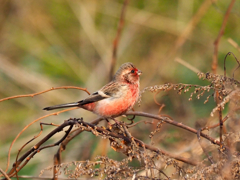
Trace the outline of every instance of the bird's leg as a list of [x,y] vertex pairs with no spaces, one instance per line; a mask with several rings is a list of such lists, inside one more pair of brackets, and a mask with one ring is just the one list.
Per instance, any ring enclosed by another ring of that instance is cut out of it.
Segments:
[[112,125],[106,117],[105,119],[107,122],[109,129],[112,129]]
[[109,121],[109,119],[105,118],[106,122],[107,120],[108,126],[108,127],[110,130],[114,128],[113,127],[117,128],[115,127],[120,128],[121,126],[121,122],[120,122],[117,120],[113,118],[111,118],[114,122],[115,120],[115,124],[111,124]]
[[120,126],[121,126],[121,122],[120,122],[117,120],[113,118],[111,119],[114,120],[117,125]]

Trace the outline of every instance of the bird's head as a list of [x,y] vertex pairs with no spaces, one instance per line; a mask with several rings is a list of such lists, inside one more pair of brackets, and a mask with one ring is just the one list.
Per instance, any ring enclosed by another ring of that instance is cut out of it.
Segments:
[[134,84],[139,82],[139,77],[141,74],[142,73],[141,70],[137,69],[132,63],[129,62],[127,63],[122,64],[118,70],[117,71],[114,77],[114,80],[121,81],[121,82],[125,82],[129,83]]

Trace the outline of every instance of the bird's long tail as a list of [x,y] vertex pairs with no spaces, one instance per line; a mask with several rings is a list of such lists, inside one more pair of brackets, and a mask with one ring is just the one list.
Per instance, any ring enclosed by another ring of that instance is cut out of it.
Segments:
[[72,107],[76,107],[80,105],[79,102],[72,102],[74,103],[61,104],[53,106],[46,107],[42,110],[47,110],[47,111],[56,109],[65,108]]

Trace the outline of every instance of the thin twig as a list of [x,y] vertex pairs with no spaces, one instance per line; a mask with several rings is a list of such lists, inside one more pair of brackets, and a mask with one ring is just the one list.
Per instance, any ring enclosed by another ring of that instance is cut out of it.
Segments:
[[[115,138],[119,139],[123,139],[127,144],[132,142],[132,138],[134,138],[135,143],[139,146],[155,152],[160,153],[166,155],[175,159],[192,165],[196,165],[197,163],[189,160],[169,153],[150,145],[148,145],[137,139],[133,137],[125,136],[123,134],[119,134],[115,132],[112,132],[107,129],[100,127],[96,126],[96,124],[87,123],[83,121],[80,121],[80,126],[86,127],[79,131],[80,134],[82,131],[97,132],[104,135]],[[71,129],[67,131],[65,135],[61,140],[54,144],[41,147],[41,145],[45,142],[56,133],[60,131],[65,127],[71,125],[76,124],[75,120],[74,122],[70,121],[71,120],[65,122],[50,133],[44,138],[18,159],[17,163],[14,164],[12,170],[8,174],[12,176],[21,169],[29,162],[36,153],[43,149],[51,147],[62,142],[66,139],[67,136]],[[181,123],[171,120],[169,117],[165,116],[154,115],[152,114],[141,112],[137,112],[133,111],[135,112],[129,112],[125,114],[127,115],[131,115],[147,117],[163,121],[164,122],[174,125],[180,128],[182,128],[196,134],[200,137],[201,136],[207,139],[213,143],[214,144],[220,145],[221,144],[218,140],[214,139],[207,135]],[[92,123],[97,123],[101,120],[100,119],[98,119]],[[27,159],[20,167],[19,165],[27,158]],[[16,165],[18,167],[16,171],[15,170]]]
[[18,139],[23,132],[33,124],[40,120],[50,116],[57,115],[64,112],[73,110],[74,109],[78,109],[78,107],[75,107],[71,108],[60,111],[46,115],[39,118],[33,121],[24,127],[18,134],[14,139],[11,144],[9,148],[8,154],[8,158],[6,171],[8,170],[10,162],[10,157],[12,148],[17,139]]
[[[201,129],[201,131],[208,130],[209,130],[217,127],[221,124],[219,123],[216,124],[211,126],[207,126]],[[226,115],[222,121],[224,123],[227,119],[228,121],[229,115],[230,114]]]
[[[21,169],[32,159],[35,154],[46,148],[52,147],[58,145],[67,137],[73,126],[73,125],[78,123],[78,119],[71,119],[67,121],[66,121],[48,134],[29,150],[25,153],[13,164],[13,168],[9,171],[8,175],[12,177],[13,176]],[[59,132],[63,130],[66,126],[69,126],[69,128],[65,133],[65,134],[60,140],[53,144],[44,146],[42,147],[40,146],[44,143],[54,135]],[[20,165],[26,158],[26,160],[20,167]]]
[[153,124],[153,122],[145,121],[147,120],[141,120],[143,121],[139,121],[133,124],[129,125],[127,125],[127,128],[130,128],[136,126],[138,124],[142,123],[149,124]]
[[[24,175],[20,175],[17,177],[24,179],[30,179],[34,180],[32,179],[36,180],[38,179],[41,180],[48,180],[53,178],[49,176],[40,177],[38,176],[30,176]],[[66,177],[68,178],[58,178],[58,180],[83,180],[83,178],[72,178]],[[96,180],[96,178],[88,178],[88,180]],[[14,176],[13,177],[14,179]]]
[[90,95],[90,92],[85,88],[78,87],[72,86],[64,86],[60,87],[53,88],[55,87],[53,87],[47,90],[46,90],[36,93],[24,95],[18,95],[5,98],[1,99],[0,98],[0,102],[7,100],[18,98],[27,97],[32,97],[48,92],[53,90],[62,89],[77,89],[82,90],[86,92]]
[[[186,130],[193,133],[197,135],[197,130],[188,126],[185,125],[176,121],[174,121],[170,119],[167,117],[156,115],[151,114],[143,112],[136,111],[134,112],[128,112],[125,114],[129,115],[133,115],[147,117],[160,120],[173,125]],[[200,135],[206,139],[208,139],[212,143],[220,146],[220,142],[217,140],[201,132]]]
[[220,147],[222,150],[223,140],[223,136],[222,138],[223,134],[223,127],[224,123],[223,125],[222,112],[222,107],[219,107],[219,112],[218,110],[219,114],[219,119],[220,127],[219,125],[220,129],[220,135],[219,133],[220,137]]
[[[224,16],[224,18],[218,35],[215,41],[214,42],[214,51],[212,65],[212,71],[215,75],[216,74],[218,62],[218,52],[219,44],[220,40],[224,33],[225,29],[228,19],[229,16],[234,4],[236,0],[232,0],[229,5],[227,10]],[[219,146],[222,146],[222,138],[223,130],[222,113],[222,109],[220,106],[218,113],[219,111],[219,115],[220,131],[219,133],[220,137],[220,141],[221,145]],[[218,105],[219,103],[219,93],[216,91],[215,90],[216,102]],[[223,70],[226,72],[226,69]],[[222,147],[221,148],[222,150]]]
[[138,147],[135,141],[134,140],[133,136],[131,134],[128,130],[125,124],[122,125],[122,126],[128,138],[129,138],[136,148],[138,148]]
[[215,75],[216,73],[218,62],[218,52],[219,44],[220,40],[224,33],[224,32],[228,19],[229,16],[233,6],[236,0],[232,0],[229,5],[227,10],[224,16],[224,17],[219,33],[215,41],[214,42],[214,51],[213,58],[212,67],[212,71]]
[[7,174],[0,168],[0,171],[7,180],[11,180]]
[[117,33],[113,43],[113,51],[111,63],[109,77],[110,81],[111,80],[114,73],[114,68],[116,63],[117,51],[118,46],[120,37],[121,35],[124,24],[125,20],[124,22],[126,10],[129,0],[125,0],[122,8],[119,22],[118,27]]
[[[122,139],[127,143],[131,143],[131,139],[128,137],[121,134],[120,134],[113,132],[108,131],[104,128],[99,127],[89,123],[82,121],[81,120],[80,124],[85,127],[91,127],[89,128],[85,128],[84,131],[87,131],[92,132],[92,130],[96,131],[105,135],[107,134],[108,136],[120,139]],[[159,153],[170,157],[175,159],[179,161],[181,161],[194,166],[198,164],[197,162],[194,162],[188,159],[171,154],[163,150],[161,150],[153,146],[149,145],[146,144],[142,142],[142,141],[135,138],[134,137],[134,142],[135,140],[136,144],[143,148],[145,148],[159,154]],[[135,115],[140,115],[141,117],[140,113],[136,113]],[[129,112],[128,114],[130,114]]]
[[[61,155],[63,151],[65,151],[67,144],[77,136],[84,131],[80,128],[73,130],[65,140],[64,138],[64,140],[60,145],[57,152],[54,156],[54,162],[53,175],[53,179],[56,178],[57,170],[57,166],[61,164]],[[104,118],[99,118],[91,122],[91,124],[97,125],[100,121],[105,120]]]
[[226,79],[226,60],[228,56],[233,55],[238,65],[234,70],[232,76],[233,80],[234,78],[234,74],[236,70],[240,67],[240,63],[236,56],[235,57],[234,53],[230,52],[228,52],[225,57],[224,60],[224,76]]
[[[60,125],[56,125],[52,123],[41,123],[40,121],[40,127],[41,129],[38,135],[35,136],[26,143],[19,149],[16,157],[15,164],[17,164],[18,158],[20,154],[20,153],[24,148],[24,147],[37,138],[42,134],[43,130],[43,126],[41,125],[49,125],[58,126]],[[15,168],[16,174],[16,176],[18,180],[17,167],[18,166],[15,166],[16,170]]]
[[201,130],[200,128],[197,132],[197,138],[200,145],[204,153],[207,157],[211,164],[214,164],[212,157],[211,156],[210,157],[208,153],[202,145],[200,136]]

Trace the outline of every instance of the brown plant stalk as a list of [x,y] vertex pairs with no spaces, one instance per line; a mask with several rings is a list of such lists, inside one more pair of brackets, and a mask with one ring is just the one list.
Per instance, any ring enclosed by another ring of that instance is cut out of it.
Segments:
[[116,36],[113,42],[113,48],[111,64],[110,69],[109,76],[109,80],[111,80],[114,73],[114,68],[116,63],[117,57],[117,50],[119,42],[121,36],[122,30],[124,26],[125,20],[124,22],[127,6],[129,2],[129,0],[125,0],[122,8],[119,22]]
[[[212,65],[212,71],[215,75],[216,74],[218,63],[218,52],[219,44],[220,40],[224,33],[227,23],[230,13],[236,0],[231,0],[231,1],[224,16],[222,24],[218,35],[215,41],[214,42],[214,51]],[[219,118],[220,130],[219,134],[220,138],[220,142],[222,145],[223,141],[222,137],[223,133],[223,129],[222,112],[222,108],[220,107],[218,112]],[[221,103],[221,100],[219,100],[219,96],[218,92],[215,92],[216,99],[216,103],[218,104]],[[226,70],[225,68],[224,70]]]

